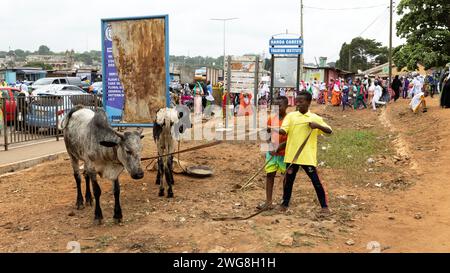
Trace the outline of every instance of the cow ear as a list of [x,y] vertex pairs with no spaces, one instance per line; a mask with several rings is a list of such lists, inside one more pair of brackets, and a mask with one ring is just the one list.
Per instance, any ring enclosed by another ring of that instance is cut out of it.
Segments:
[[118,145],[118,143],[111,141],[100,141],[99,144],[106,147],[114,147]]

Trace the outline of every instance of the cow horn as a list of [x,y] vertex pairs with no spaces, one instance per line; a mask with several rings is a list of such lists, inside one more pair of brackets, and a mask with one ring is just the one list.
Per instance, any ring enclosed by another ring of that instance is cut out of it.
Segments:
[[118,132],[119,131],[114,131],[115,134],[123,140],[124,139],[124,135],[123,134]]
[[139,134],[140,135],[142,135],[143,131],[143,128],[139,127],[138,126],[137,131]]

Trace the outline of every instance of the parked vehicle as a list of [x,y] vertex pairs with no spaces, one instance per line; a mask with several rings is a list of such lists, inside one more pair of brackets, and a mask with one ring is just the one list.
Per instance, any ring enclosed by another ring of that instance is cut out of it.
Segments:
[[94,108],[96,102],[99,108],[101,105],[101,99],[96,100],[94,97],[88,94],[78,87],[69,85],[53,85],[44,89],[39,89],[35,90],[29,106],[29,111],[26,117],[26,124],[31,127],[48,128],[57,128],[62,131],[61,122],[65,115],[76,105],[80,104]]
[[77,86],[64,84],[57,84],[53,85],[43,85],[38,88],[36,88],[31,94],[33,95],[44,94],[56,94],[60,92],[63,94],[87,94],[84,90]]
[[[13,121],[16,115],[17,102],[16,99],[17,95],[20,91],[19,89],[10,87],[0,87],[0,94],[3,99],[2,101],[5,103],[4,109],[7,110],[3,114],[6,119],[7,123]],[[2,119],[0,122],[3,122]]]
[[102,95],[102,93],[103,83],[101,82],[95,82],[89,87],[88,92],[94,94]]
[[84,82],[81,81],[81,78],[77,77],[54,77],[50,78],[43,78],[38,80],[31,85],[31,88],[33,91],[44,86],[55,85],[61,84],[70,85],[74,85],[86,91],[89,87],[89,85]]

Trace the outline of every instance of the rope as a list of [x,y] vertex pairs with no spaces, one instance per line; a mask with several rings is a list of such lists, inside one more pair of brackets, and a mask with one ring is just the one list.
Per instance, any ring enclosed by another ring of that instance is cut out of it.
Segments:
[[184,173],[188,173],[187,169],[184,169],[182,166],[180,159],[180,142],[182,141],[178,140],[178,162],[177,160],[178,165]]
[[[197,146],[196,146],[183,150],[162,155],[161,156],[161,157],[167,156],[175,154],[188,152],[196,150],[214,146],[222,143],[224,141],[215,141],[215,142],[204,144]],[[155,155],[157,156],[147,157],[141,158],[141,162],[142,161],[153,159],[156,159],[160,157],[160,156],[161,155]]]

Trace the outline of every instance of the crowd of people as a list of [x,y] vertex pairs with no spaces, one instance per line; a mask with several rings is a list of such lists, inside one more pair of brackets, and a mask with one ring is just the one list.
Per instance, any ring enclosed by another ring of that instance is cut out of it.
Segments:
[[[443,93],[448,74],[448,70],[440,79],[437,75],[421,75],[417,73],[412,73],[406,76],[399,77],[397,74],[389,85],[388,80],[378,77],[371,77],[365,76],[360,78],[336,79],[332,79],[327,83],[318,81],[316,78],[311,82],[300,81],[299,90],[292,88],[274,88],[274,98],[281,97],[286,97],[288,100],[288,106],[294,106],[295,99],[300,92],[304,91],[309,92],[312,96],[312,100],[319,104],[343,107],[342,110],[351,109],[356,110],[370,108],[375,111],[380,107],[386,106],[389,102],[394,102],[401,98],[411,100],[410,107],[416,113],[420,105],[423,112],[427,111],[425,98],[429,95],[432,99],[434,95]],[[259,105],[264,105],[270,103],[270,92],[267,86],[261,88],[258,97]],[[449,102],[445,103],[446,100],[450,100],[450,95],[446,96],[441,95],[441,107],[450,107]]]
[[[430,96],[432,99],[435,94],[441,94],[441,107],[450,107],[450,91],[446,95],[444,91],[448,70],[440,74],[421,75],[417,73],[413,73],[403,76],[396,75],[390,84],[386,78],[364,76],[360,78],[342,78],[332,79],[327,83],[315,79],[311,82],[301,81],[298,90],[294,88],[274,88],[273,98],[286,97],[288,106],[294,106],[299,93],[305,91],[312,95],[312,101],[319,104],[341,107],[342,111],[368,109],[376,110],[400,99],[410,99],[410,109],[415,112],[427,112],[426,97]],[[186,105],[197,115],[203,115],[208,105],[217,104],[222,106],[224,117],[227,105],[232,105],[229,115],[240,116],[252,115],[254,110],[252,106],[253,93],[249,92],[236,93],[225,90],[222,82],[213,88],[210,82],[194,82],[183,86],[180,90],[172,90],[174,104],[181,104]],[[257,103],[260,107],[272,104],[272,99],[268,83],[260,83],[257,99]],[[220,90],[221,96],[213,97],[213,90]]]
[[[447,70],[441,76],[440,81],[431,75],[423,76],[416,73],[403,77],[396,76],[388,87],[387,81],[379,78],[371,79],[367,78],[343,81],[343,79],[331,80],[327,86],[316,81],[311,84],[302,82],[301,86],[299,91],[278,89],[274,103],[279,106],[279,112],[268,119],[267,130],[271,135],[269,142],[271,148],[265,155],[266,186],[265,201],[255,206],[259,210],[268,210],[276,208],[280,211],[286,211],[289,206],[293,186],[298,170],[303,169],[311,181],[314,188],[321,208],[320,215],[329,215],[331,211],[329,208],[326,190],[322,184],[317,172],[317,134],[331,134],[333,129],[319,116],[311,112],[309,108],[313,100],[320,104],[329,104],[335,106],[342,106],[343,112],[346,107],[357,109],[367,108],[366,103],[372,106],[375,111],[378,106],[383,106],[392,101],[396,101],[401,97],[405,99],[411,99],[410,106],[412,111],[417,112],[421,104],[425,113],[427,109],[424,97],[440,93],[440,106],[444,108],[450,108],[450,64],[447,64]],[[277,171],[283,175],[283,195],[281,200],[278,204],[273,203],[273,194],[274,182]],[[263,100],[267,100],[268,93],[260,92],[259,97]],[[295,106],[297,111],[287,113],[287,106]],[[294,97],[294,104],[292,105],[292,100],[289,96]]]
[[210,81],[205,82],[201,81],[197,81],[192,83],[186,83],[179,89],[170,88],[171,98],[171,102],[173,106],[178,105],[184,105],[188,107],[197,116],[201,116],[204,112],[208,105],[211,105],[215,103],[215,100],[213,94],[213,87]]

